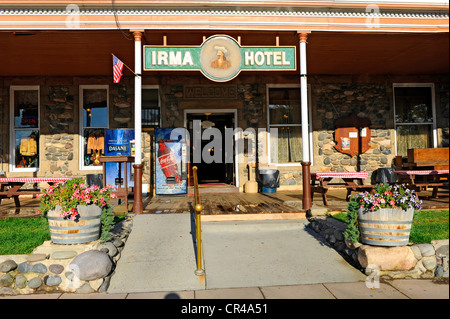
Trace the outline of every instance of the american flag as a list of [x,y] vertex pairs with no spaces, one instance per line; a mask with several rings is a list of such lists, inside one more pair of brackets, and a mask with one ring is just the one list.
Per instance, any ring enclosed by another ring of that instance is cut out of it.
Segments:
[[114,83],[119,83],[122,75],[123,65],[124,65],[123,62],[114,55],[113,56],[113,75]]

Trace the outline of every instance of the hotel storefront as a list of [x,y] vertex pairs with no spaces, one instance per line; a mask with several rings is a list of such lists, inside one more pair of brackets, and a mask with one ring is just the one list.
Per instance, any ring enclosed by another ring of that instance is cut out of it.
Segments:
[[[372,172],[379,168],[391,167],[395,155],[405,155],[408,148],[449,147],[448,18],[448,5],[433,4],[413,7],[401,4],[379,5],[380,12],[375,21],[366,6],[306,7],[300,2],[274,10],[267,1],[260,10],[248,5],[247,11],[232,4],[225,10],[188,7],[178,10],[150,7],[141,10],[119,7],[114,15],[106,4],[101,8],[85,4],[75,16],[76,25],[66,24],[71,13],[63,14],[67,2],[61,1],[53,7],[31,8],[8,6],[0,1],[0,55],[3,65],[0,75],[0,171],[8,177],[32,177],[82,176],[102,172],[95,158],[104,154],[102,138],[106,129],[135,128],[136,84],[134,73],[125,68],[120,83],[113,83],[111,52],[135,71],[136,43],[138,38],[141,57],[141,104],[143,193],[153,193],[155,156],[154,128],[186,128],[191,131],[195,121],[200,121],[202,130],[212,126],[223,133],[226,128],[243,129],[237,138],[244,140],[242,153],[232,146],[231,162],[224,160],[225,152],[220,152],[221,160],[210,163],[198,162],[200,183],[223,183],[233,185],[241,190],[248,177],[249,147],[247,129],[264,132],[256,143],[264,143],[256,167],[271,167],[280,170],[280,190],[302,190],[303,142],[307,139],[311,171]],[[335,121],[352,115],[370,121],[371,138],[366,152],[358,158],[336,150]],[[170,52],[170,48],[200,48],[219,36],[229,38],[232,48],[215,45],[206,63],[212,67],[216,58],[223,58],[214,68],[230,71],[228,75],[218,77],[203,68],[195,68],[195,57]],[[256,49],[251,55],[243,53],[240,62],[233,61],[232,47]],[[167,55],[147,52],[145,46],[166,48]],[[291,60],[280,48],[292,47],[295,53]],[[306,46],[306,55],[301,57],[301,41]],[[307,112],[302,114],[302,103],[307,103]],[[303,57],[308,70],[300,68]],[[206,139],[200,145],[202,149],[211,141]],[[227,70],[237,63],[240,69]],[[301,78],[307,80],[301,90]],[[218,150],[209,150],[212,157]],[[264,53],[264,48],[270,48],[270,53]],[[153,62],[160,67],[148,67]],[[254,66],[245,69],[244,63]],[[301,119],[307,113],[307,122]],[[271,129],[278,133],[268,135]],[[161,64],[172,65],[164,69]]]

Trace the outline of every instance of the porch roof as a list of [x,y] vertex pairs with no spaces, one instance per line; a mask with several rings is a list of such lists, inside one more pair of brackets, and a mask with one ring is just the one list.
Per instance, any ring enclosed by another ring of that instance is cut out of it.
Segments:
[[[312,32],[308,38],[307,53],[308,75],[391,75],[432,75],[437,74],[448,75],[449,67],[449,33],[431,33],[359,33],[337,32]],[[134,43],[127,30],[123,33],[119,31],[77,31],[68,30],[64,31],[29,31],[24,33],[0,32],[0,42],[3,48],[0,52],[2,64],[2,76],[112,76],[112,66],[111,53],[113,53],[130,67],[134,68]],[[146,31],[143,38],[144,44],[161,45],[163,40],[163,35],[167,35],[169,45],[201,45],[203,37],[215,34],[211,29],[204,31],[171,31],[164,32]],[[229,31],[222,32],[234,37],[241,36],[242,45],[274,45],[278,35],[281,45],[298,45],[298,37],[296,32],[250,32]],[[298,71],[282,72],[282,74],[298,75]],[[156,72],[144,72],[144,76],[153,76]],[[124,70],[125,75],[132,75],[130,71]]]

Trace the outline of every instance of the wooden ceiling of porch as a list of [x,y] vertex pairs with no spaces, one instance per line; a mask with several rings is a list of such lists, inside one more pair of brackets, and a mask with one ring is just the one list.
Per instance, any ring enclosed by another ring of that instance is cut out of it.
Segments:
[[[351,75],[376,74],[408,75],[413,74],[449,74],[449,33],[422,34],[399,33],[359,33],[315,32],[309,35],[307,48],[308,74],[347,74]],[[63,31],[41,32],[37,31],[21,33],[0,32],[0,58],[2,65],[0,76],[81,76],[112,75],[112,64],[111,53],[117,54],[129,67],[134,68],[134,45],[132,36],[127,37],[119,31]],[[146,44],[162,44],[162,36],[167,33],[168,45],[200,45],[204,36],[212,35],[212,31],[176,32],[160,32],[146,31],[145,38]],[[255,32],[222,32],[235,37],[241,36],[242,45],[275,45],[275,36],[280,35],[280,45],[298,45],[297,33],[289,32],[279,34]],[[150,77],[152,72],[145,72]]]

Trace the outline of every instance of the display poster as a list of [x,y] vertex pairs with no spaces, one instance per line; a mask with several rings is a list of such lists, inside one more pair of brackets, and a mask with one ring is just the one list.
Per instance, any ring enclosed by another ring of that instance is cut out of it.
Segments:
[[[131,156],[135,136],[134,129],[107,129],[105,132],[105,156]],[[106,163],[106,184],[118,187],[120,183],[121,187],[125,187],[124,178],[125,164],[127,165],[128,187],[134,187],[134,176],[132,167],[133,163],[108,163]]]
[[187,194],[187,178],[186,165],[187,163],[184,155],[186,154],[186,145],[180,136],[175,139],[171,139],[171,134],[173,129],[155,129],[156,152],[155,175],[155,191],[156,195],[176,195]]

